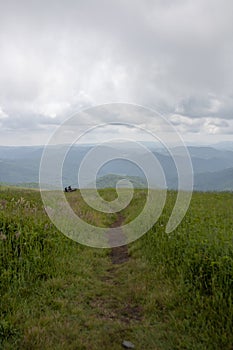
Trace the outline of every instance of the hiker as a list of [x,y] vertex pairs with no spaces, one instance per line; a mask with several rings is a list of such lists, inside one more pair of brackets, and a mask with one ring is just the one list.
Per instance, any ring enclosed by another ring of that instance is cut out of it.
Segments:
[[68,190],[66,186],[65,188],[65,192],[68,192]]
[[68,191],[71,192],[72,190],[71,186],[68,186]]

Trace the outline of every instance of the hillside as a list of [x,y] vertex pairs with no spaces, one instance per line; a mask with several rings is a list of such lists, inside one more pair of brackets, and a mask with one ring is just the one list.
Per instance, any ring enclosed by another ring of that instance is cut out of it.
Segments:
[[[97,185],[96,183],[97,188],[116,188],[116,186],[117,182],[123,180],[127,180],[132,183],[133,187],[136,188],[147,188],[147,181],[142,178],[135,176],[126,176],[124,177],[120,175],[110,174],[108,175],[106,175],[97,179]],[[120,187],[125,187],[123,183],[122,183]],[[91,184],[90,187],[92,187]]]
[[203,191],[233,191],[233,168],[229,168],[221,171],[215,172],[209,172],[195,175],[194,186],[194,190]]
[[[16,189],[4,191],[0,190],[0,292],[1,296],[0,311],[0,349],[29,349],[88,349],[99,350],[108,349],[121,350],[123,341],[130,341],[138,349],[160,350],[181,349],[203,350],[210,349],[232,350],[233,304],[233,249],[232,245],[233,217],[232,193],[194,193],[189,210],[179,227],[169,235],[164,231],[177,195],[175,191],[168,192],[166,205],[159,220],[144,236],[127,246],[105,249],[97,249],[81,245],[63,235],[50,221],[43,207],[40,195],[37,191]],[[137,189],[129,206],[117,214],[105,214],[90,208],[83,200],[80,192],[67,193],[67,200],[76,214],[85,221],[95,226],[108,228],[123,225],[119,232],[124,232],[124,224],[134,220],[144,207],[146,191]],[[101,193],[104,198],[112,201],[115,197],[115,191],[102,189]]]
[[[194,175],[194,189],[200,191],[217,190],[215,191],[233,190],[231,169],[233,168],[233,151],[229,150],[216,149],[212,147],[193,147],[188,147],[193,165]],[[11,184],[39,183],[39,169],[41,156],[43,151],[43,147],[0,147],[0,182]],[[136,187],[144,186],[145,177],[142,170],[136,165],[129,161],[122,159],[115,159],[105,164],[99,171],[97,175],[97,186],[106,186],[103,182],[107,182],[109,187],[113,187],[115,182],[105,177],[114,174],[117,176],[123,176],[130,177],[136,181]],[[63,181],[64,187],[73,183],[77,188],[77,176],[80,165],[86,154],[92,149],[93,145],[86,145],[73,146],[68,153],[63,166]],[[170,154],[164,149],[159,148],[158,145],[149,143],[148,145],[155,156],[163,168],[166,179],[167,185],[169,189],[177,189],[177,176],[176,167]],[[123,155],[130,159],[133,157],[139,160],[143,157],[145,162],[150,169],[150,158],[145,154],[143,150],[135,155],[135,151],[132,145],[128,146],[126,142],[120,144],[114,144],[102,148],[103,155],[109,153],[111,147],[117,147]],[[58,146],[53,146],[54,154],[56,156],[56,150]],[[175,148],[174,152],[179,154],[179,148]],[[94,171],[90,163],[90,173]],[[54,179],[52,185],[56,186],[56,179]],[[155,183],[153,187],[159,187],[160,185]],[[85,188],[91,184],[87,181]],[[99,180],[104,177],[104,180]]]

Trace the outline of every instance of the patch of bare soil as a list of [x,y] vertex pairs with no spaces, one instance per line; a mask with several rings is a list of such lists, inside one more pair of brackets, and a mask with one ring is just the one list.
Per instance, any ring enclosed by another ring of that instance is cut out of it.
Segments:
[[[124,263],[129,260],[128,246],[125,243],[125,245],[114,247],[111,250],[110,255],[112,264],[107,271],[107,274],[101,279],[109,289],[108,297],[96,297],[91,303],[93,307],[98,309],[98,318],[110,322],[116,322],[121,323],[124,329],[127,325],[134,324],[142,321],[143,313],[142,307],[131,302],[131,295],[127,293],[128,287],[128,283],[127,279],[121,277],[120,267],[116,266]],[[113,243],[125,242],[125,237],[121,228],[124,219],[120,214],[111,227],[118,228],[117,233],[117,239],[113,242],[109,237],[109,243],[112,247]],[[123,295],[121,290],[127,291]],[[114,293],[111,292],[114,287]],[[122,294],[123,297],[118,298]]]
[[[124,218],[120,215],[119,215],[117,220],[113,223],[111,227],[114,228],[118,228],[117,237],[118,235],[118,243],[119,241],[123,245],[111,248],[111,254],[110,252],[111,259],[113,264],[121,264],[128,261],[129,260],[128,247],[126,244],[124,244],[125,238],[123,232],[121,228]],[[112,240],[109,240],[109,244],[112,246],[113,245],[111,241]]]
[[101,319],[108,321],[118,321],[125,324],[130,324],[131,322],[135,323],[136,322],[140,322],[142,318],[142,308],[139,306],[133,306],[129,304],[122,305],[118,302],[110,298],[107,301],[100,298],[93,301],[92,301],[91,305],[99,310],[98,314],[98,318]]

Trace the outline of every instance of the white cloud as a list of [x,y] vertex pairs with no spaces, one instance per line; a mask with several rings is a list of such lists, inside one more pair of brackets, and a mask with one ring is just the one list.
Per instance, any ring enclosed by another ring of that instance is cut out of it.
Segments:
[[4,119],[8,118],[8,115],[3,111],[1,107],[0,108],[0,119]]
[[[222,133],[229,134],[230,124],[219,127],[206,119],[233,120],[233,44],[232,40],[233,28],[233,4],[231,0],[204,0],[188,1],[184,0],[128,1],[118,0],[93,2],[89,0],[58,2],[53,0],[47,1],[11,0],[4,2],[0,0],[0,105],[8,117],[2,121],[1,130],[8,130],[14,143],[17,137],[21,140],[19,129],[24,129],[24,135],[28,132],[27,142],[37,140],[36,134],[41,135],[40,139],[43,143],[53,127],[72,114],[83,108],[97,104],[112,102],[130,102],[154,108],[169,117],[184,132],[213,132],[217,135],[220,127]],[[106,121],[107,117],[103,116],[99,121]],[[2,136],[0,142],[6,142]],[[7,142],[11,141],[8,134]],[[46,124],[48,129],[43,129]]]

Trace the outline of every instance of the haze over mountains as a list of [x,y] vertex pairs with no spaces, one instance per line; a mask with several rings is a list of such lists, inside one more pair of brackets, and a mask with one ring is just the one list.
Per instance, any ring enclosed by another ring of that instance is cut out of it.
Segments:
[[[194,190],[203,191],[233,191],[233,142],[217,144],[213,146],[187,146],[191,157],[194,173]],[[12,147],[0,146],[0,183],[16,184],[39,183],[39,170],[40,162],[44,146]],[[131,177],[132,183],[137,187],[142,187],[147,184],[145,176],[140,168],[130,161],[118,158],[103,165],[97,175],[98,179],[97,184],[98,187],[111,187],[123,176]],[[64,186],[71,185],[78,188],[77,181],[78,168],[84,156],[94,147],[90,144],[84,144],[71,147],[64,162],[63,171],[63,182]],[[166,184],[169,189],[176,189],[178,184],[176,166],[171,156],[167,151],[152,143],[145,143],[146,145],[156,157],[163,169],[166,179]],[[110,147],[117,147],[126,158],[130,159],[133,153],[135,157],[135,150],[133,146],[123,143],[118,145],[114,144],[104,146],[102,152],[108,154]],[[143,151],[137,153],[138,160],[142,156],[149,166],[149,156],[147,161],[147,154]],[[154,186],[160,187],[162,185],[155,180]],[[174,148],[173,151],[179,154],[179,148]],[[90,182],[87,181],[86,186],[90,186]],[[92,166],[90,163],[90,171],[93,171]],[[56,185],[56,179],[54,179],[54,185]],[[54,150],[56,155],[56,146]]]

